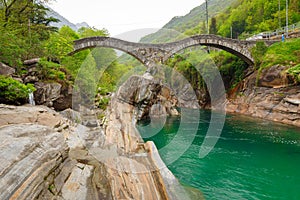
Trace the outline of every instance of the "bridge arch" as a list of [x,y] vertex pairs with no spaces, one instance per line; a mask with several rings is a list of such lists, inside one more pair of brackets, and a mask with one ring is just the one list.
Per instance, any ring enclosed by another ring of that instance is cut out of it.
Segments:
[[200,45],[212,47],[224,50],[240,58],[250,66],[254,64],[254,60],[251,54],[251,48],[255,46],[256,42],[254,41],[242,41],[234,39],[226,38],[220,36],[214,35],[196,35],[198,36],[193,36],[189,38],[184,39],[178,42],[177,41],[177,45],[172,45],[173,47],[170,52],[172,55],[184,49],[191,47]]
[[144,61],[141,56],[138,56],[134,50],[136,49],[134,43],[122,40],[116,38],[108,37],[97,36],[95,37],[89,37],[81,39],[74,41],[74,51],[68,55],[72,55],[80,51],[93,48],[100,47],[112,48],[113,49],[119,50],[132,56],[138,60],[143,64],[145,64]]
[[[70,54],[73,54],[79,51],[86,49],[98,47],[104,47],[113,48],[125,52],[134,57],[147,67],[151,67],[157,63],[163,63],[167,61],[172,55],[180,51],[189,47],[200,45],[209,46],[221,49],[233,54],[239,57],[247,63],[247,64],[252,65],[254,64],[254,60],[251,54],[251,48],[256,45],[256,41],[244,41],[233,39],[228,38],[224,38],[220,36],[214,35],[197,35],[179,41],[168,43],[154,44],[142,43],[138,43],[121,40],[116,38],[108,37],[93,37],[85,38],[78,40],[74,41],[74,51]],[[268,45],[274,43],[274,41],[264,41]]]

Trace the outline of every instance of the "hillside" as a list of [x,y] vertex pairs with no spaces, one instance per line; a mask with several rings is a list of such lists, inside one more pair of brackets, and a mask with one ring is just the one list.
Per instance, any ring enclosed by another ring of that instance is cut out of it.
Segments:
[[[201,27],[205,21],[206,17],[206,7],[204,2],[200,6],[196,7],[189,12],[189,13],[184,16],[178,16],[174,17],[165,25],[157,32],[144,37],[141,41],[144,42],[158,42],[163,41],[161,42],[169,41],[168,36],[168,34],[163,29],[170,29],[183,33],[190,29],[194,29],[197,26],[200,31]],[[213,17],[229,8],[232,3],[238,1],[236,0],[210,0],[208,2],[209,18]]]

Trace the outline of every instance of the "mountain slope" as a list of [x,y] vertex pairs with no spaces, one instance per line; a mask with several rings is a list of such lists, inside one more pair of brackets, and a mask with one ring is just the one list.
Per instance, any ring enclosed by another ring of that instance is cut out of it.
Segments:
[[89,27],[89,26],[86,22],[78,23],[76,24],[72,23],[64,17],[58,13],[48,6],[44,6],[50,10],[47,11],[47,15],[50,17],[53,17],[59,20],[59,21],[55,23],[51,23],[50,25],[54,27],[61,28],[63,26],[68,26],[75,31],[76,31],[82,27]]
[[[144,37],[141,41],[144,42],[167,42],[169,41],[168,37],[168,33],[162,29],[164,29],[171,29],[176,31],[182,33],[197,26],[201,27],[200,26],[201,22],[204,22],[206,18],[206,7],[205,3],[204,3],[197,7],[196,7],[190,11],[187,15],[183,16],[178,16],[171,19],[167,24],[163,26],[163,28],[157,32]],[[238,0],[209,0],[208,3],[208,8],[209,18],[213,17],[229,8],[231,4],[237,1]]]

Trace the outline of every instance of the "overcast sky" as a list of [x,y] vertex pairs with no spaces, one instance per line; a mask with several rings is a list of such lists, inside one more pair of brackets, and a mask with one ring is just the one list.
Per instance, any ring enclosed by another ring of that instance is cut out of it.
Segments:
[[52,2],[49,6],[73,23],[87,22],[91,26],[101,29],[102,28],[106,28],[109,32],[111,36],[114,36],[125,32],[143,28],[160,28],[175,16],[181,16],[187,14],[190,10],[204,2],[204,0],[181,0],[177,1],[171,0],[83,0],[56,0],[56,2]]

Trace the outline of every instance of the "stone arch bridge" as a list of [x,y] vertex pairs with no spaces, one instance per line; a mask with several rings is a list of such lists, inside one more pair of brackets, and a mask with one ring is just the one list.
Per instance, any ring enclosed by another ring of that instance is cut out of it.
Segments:
[[[251,48],[256,45],[256,41],[243,41],[234,39],[226,38],[215,35],[197,35],[179,41],[168,43],[153,44],[143,43],[138,43],[130,42],[110,37],[93,37],[85,38],[78,40],[74,41],[74,52],[70,53],[73,54],[79,51],[86,49],[98,47],[107,47],[123,51],[131,55],[137,59],[148,68],[158,63],[163,63],[169,59],[172,55],[180,51],[189,47],[200,45],[208,46],[218,48],[224,50],[233,54],[239,57],[247,63],[247,64],[252,65],[254,64],[254,59],[251,54]],[[264,41],[267,46],[271,45],[275,41]]]

